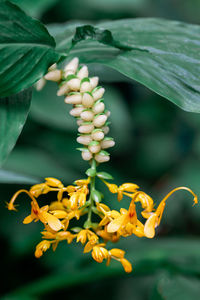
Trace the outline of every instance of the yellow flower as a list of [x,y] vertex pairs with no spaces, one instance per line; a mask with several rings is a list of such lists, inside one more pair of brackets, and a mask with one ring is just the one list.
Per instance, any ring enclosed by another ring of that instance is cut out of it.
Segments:
[[99,263],[102,263],[103,260],[108,258],[109,254],[108,250],[102,246],[106,245],[104,244],[101,244],[94,246],[92,251],[92,255],[93,259]]
[[46,224],[50,225],[49,226],[52,230],[56,231],[60,230],[63,226],[59,219],[56,217],[47,212],[48,210],[48,205],[44,206],[40,208],[37,203],[36,201],[32,201],[31,204],[32,208],[31,210],[31,214],[25,218],[23,222],[24,224],[28,224],[32,222],[33,220],[38,221],[39,219],[42,223]]
[[45,178],[46,182],[45,183],[50,186],[53,187],[63,188],[64,186],[61,181],[55,178],[49,177]]
[[84,185],[82,186],[75,191],[71,193],[69,193],[70,197],[69,201],[71,209],[74,210],[85,205],[86,199],[88,193],[88,189],[86,185]]
[[82,230],[78,233],[77,238],[77,242],[82,242],[80,243],[85,244],[87,240],[91,241],[89,240],[97,241],[98,239],[98,238],[95,233],[88,229],[83,229],[85,230]]
[[131,183],[126,183],[122,184],[121,186],[119,186],[118,190],[117,194],[118,192],[118,201],[121,201],[123,197],[123,193],[126,192],[130,192],[135,193],[136,191],[136,190],[140,187],[135,184]]
[[123,209],[120,210],[120,216],[116,218],[109,223],[107,227],[107,231],[110,233],[112,233],[118,231],[119,229],[123,229],[124,225],[125,226],[129,223],[135,225],[137,224],[137,216],[135,207],[134,200],[132,200],[129,207],[129,210]]
[[45,184],[47,183],[40,183],[42,184],[37,184],[31,187],[30,192],[29,190],[30,194],[31,194],[35,197],[37,198],[38,197],[42,194],[47,194],[50,190],[49,186],[47,185]]
[[193,192],[191,189],[184,187],[178,187],[180,188],[176,188],[166,195],[166,196],[160,203],[158,207],[155,212],[150,214],[150,215],[145,223],[144,229],[144,233],[147,238],[153,238],[155,235],[155,229],[158,225],[159,226],[163,213],[166,204],[166,200],[175,192],[179,190],[186,190],[191,193],[194,197],[194,204],[197,204],[198,202],[197,197]]
[[118,201],[121,201],[123,197],[123,193],[126,192],[130,192],[135,193],[139,187],[135,184],[131,183],[125,183],[118,187],[116,184],[111,184],[107,182],[104,179],[103,181],[106,185],[111,193],[117,193],[118,195]]
[[51,244],[51,242],[46,240],[41,241],[37,246],[36,245],[35,256],[36,258],[40,258],[43,254],[43,252],[45,252],[50,248]]

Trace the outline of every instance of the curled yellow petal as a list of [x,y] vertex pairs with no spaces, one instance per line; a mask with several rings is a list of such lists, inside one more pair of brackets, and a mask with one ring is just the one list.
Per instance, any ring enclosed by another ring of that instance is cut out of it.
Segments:
[[147,220],[144,226],[144,233],[147,238],[153,238],[155,235],[155,228],[157,224],[156,224],[158,220],[158,216],[156,214],[152,214]]
[[127,259],[123,258],[121,259],[120,260],[120,261],[126,273],[128,273],[132,272],[132,265]]

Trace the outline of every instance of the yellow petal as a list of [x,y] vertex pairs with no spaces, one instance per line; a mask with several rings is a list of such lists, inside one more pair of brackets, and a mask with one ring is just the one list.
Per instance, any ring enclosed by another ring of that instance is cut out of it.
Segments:
[[112,233],[118,231],[123,224],[127,216],[128,215],[123,215],[118,218],[110,222],[107,227],[107,232]]
[[155,214],[154,214],[150,216],[147,220],[144,227],[144,233],[147,238],[153,238],[155,235],[155,231],[156,223],[158,219],[158,216]]
[[61,181],[55,178],[47,177],[49,178],[45,178],[46,182],[46,184],[50,185],[48,186],[57,187],[61,187],[59,188],[63,187],[63,185]]
[[120,190],[130,192],[135,192],[135,190],[139,188],[139,186],[135,184],[131,183],[126,183],[122,184],[119,188]]
[[46,223],[48,223],[49,227],[53,230],[56,231],[60,230],[63,226],[59,219],[52,215],[46,212],[43,212],[41,213],[43,218],[45,219]]
[[23,221],[23,224],[28,224],[30,223],[35,219],[31,216],[33,215],[31,215],[27,216]]
[[131,264],[127,259],[123,258],[121,259],[120,260],[120,261],[125,271],[125,272],[129,273],[132,272],[132,265]]

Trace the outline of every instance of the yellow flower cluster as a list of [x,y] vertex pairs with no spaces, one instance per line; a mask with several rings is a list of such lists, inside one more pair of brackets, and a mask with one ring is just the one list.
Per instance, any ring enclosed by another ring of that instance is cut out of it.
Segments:
[[[125,253],[123,250],[115,248],[108,250],[106,247],[107,242],[117,242],[122,237],[126,237],[133,234],[139,237],[153,238],[155,234],[155,229],[160,223],[167,199],[175,191],[183,189],[189,191],[194,197],[194,204],[197,204],[197,197],[190,189],[183,187],[176,188],[167,195],[160,203],[156,210],[154,207],[154,203],[151,197],[139,190],[138,185],[131,183],[125,183],[120,186],[106,182],[105,178],[111,178],[110,174],[103,172],[95,173],[86,179],[75,181],[75,185],[71,185],[66,187],[58,180],[54,178],[46,178],[44,183],[34,185],[28,190],[20,190],[15,194],[7,205],[9,210],[16,210],[14,203],[19,194],[25,192],[31,199],[31,214],[24,219],[23,223],[27,224],[33,221],[41,221],[45,227],[42,233],[42,241],[36,246],[35,255],[38,258],[52,246],[53,251],[55,251],[59,242],[65,241],[69,244],[75,240],[84,246],[84,253],[91,252],[92,258],[101,264],[105,259],[108,266],[112,259],[119,261],[127,273],[132,272],[132,266],[130,262],[124,258]],[[95,178],[97,177],[105,183],[111,193],[116,193],[119,201],[125,196],[130,197],[130,204],[128,209],[121,208],[120,211],[115,210],[111,210],[108,206],[101,202],[101,193],[95,189]],[[48,193],[52,191],[57,193],[57,199],[48,205],[40,207],[37,200],[40,195]],[[83,227],[71,227],[70,221],[74,219],[78,220],[82,217],[86,219]],[[142,209],[141,215],[145,221],[142,223],[138,218],[136,210],[137,201],[141,203]],[[97,223],[92,222],[92,214],[96,214]],[[96,165],[93,160],[92,168],[95,170]]]

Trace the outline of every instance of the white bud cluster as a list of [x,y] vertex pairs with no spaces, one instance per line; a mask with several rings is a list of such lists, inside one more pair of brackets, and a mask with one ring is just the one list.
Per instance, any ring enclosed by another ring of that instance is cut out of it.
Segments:
[[115,146],[114,138],[106,137],[105,136],[109,131],[109,129],[107,120],[110,115],[110,112],[105,110],[105,106],[103,97],[105,89],[99,86],[98,85],[99,77],[88,77],[89,75],[87,66],[83,66],[79,67],[79,62],[78,58],[73,58],[64,68],[64,70],[58,70],[55,64],[50,68],[44,78],[47,80],[58,82],[59,86],[57,94],[59,96],[65,96],[65,103],[73,105],[70,114],[77,119],[78,130],[79,134],[77,142],[85,146],[79,149],[82,153],[82,158],[85,160],[91,160],[93,157],[99,164],[110,160],[109,153],[103,150]]

